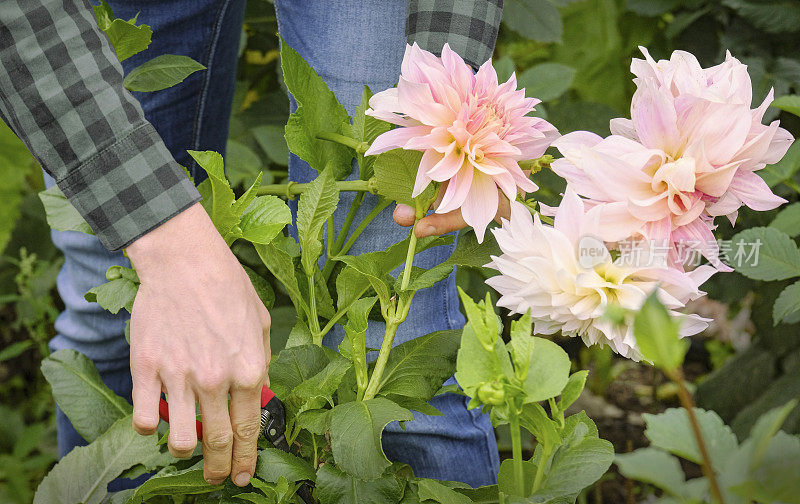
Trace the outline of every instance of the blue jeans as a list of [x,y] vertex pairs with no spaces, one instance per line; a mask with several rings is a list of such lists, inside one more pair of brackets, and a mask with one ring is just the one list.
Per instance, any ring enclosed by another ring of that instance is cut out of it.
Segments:
[[[162,0],[116,0],[110,2],[118,17],[131,17],[141,10],[140,19],[154,27],[153,46],[144,54],[125,62],[126,70],[163,52],[191,55],[210,69],[204,73],[199,73],[173,89],[138,96],[147,115],[180,163],[190,166],[185,149],[224,150],[244,0],[181,0],[180,7],[165,8]],[[405,0],[274,0],[280,34],[316,69],[351,115],[355,111],[365,84],[376,92],[396,84],[404,48]],[[123,338],[124,316],[113,316],[83,300],[83,292],[105,281],[104,272],[111,264],[126,264],[121,254],[109,254],[94,237],[70,232],[53,232],[53,240],[65,254],[65,263],[57,285],[67,307],[56,323],[57,335],[51,343],[51,349],[73,348],[89,356],[98,366],[104,380],[115,392],[130,399],[131,381],[128,366],[128,347]],[[487,416],[466,408],[466,398],[448,393],[431,401],[445,416],[428,416],[417,413],[403,432],[395,423],[384,432],[384,450],[390,459],[410,464],[418,476],[461,481],[474,486],[495,483],[499,464],[494,434]],[[395,344],[438,330],[462,327],[463,323],[455,288],[455,275],[416,295],[410,316],[397,333]],[[383,249],[406,238],[408,230],[393,224],[391,207],[385,210],[355,243],[352,253]],[[83,442],[62,413],[58,413],[59,449],[62,455]],[[292,180],[310,181],[317,173],[293,155],[288,166]],[[432,249],[418,256],[416,265],[429,266],[442,261],[453,251],[451,246]],[[383,333],[382,323],[370,322],[367,345],[378,349]],[[344,194],[335,221],[341,224],[353,194]],[[377,201],[369,195],[361,207],[357,220],[367,214]],[[329,347],[338,344],[342,336],[338,329],[324,340]]]

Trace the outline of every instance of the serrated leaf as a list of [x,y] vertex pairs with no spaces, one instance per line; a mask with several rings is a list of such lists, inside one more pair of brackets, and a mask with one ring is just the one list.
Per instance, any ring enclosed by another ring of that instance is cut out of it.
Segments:
[[324,350],[316,345],[303,345],[284,349],[276,356],[272,360],[269,368],[270,386],[280,397],[286,397],[290,391],[303,382],[321,371],[329,362]]
[[284,286],[298,314],[307,312],[308,308],[302,293],[300,291],[297,279],[293,253],[293,248],[297,247],[296,242],[290,237],[279,237],[267,244],[254,244],[255,248],[259,256],[264,264],[280,284]]
[[339,133],[342,126],[351,122],[348,114],[322,79],[295,50],[282,39],[281,44],[281,66],[286,86],[297,103],[297,109],[290,117],[286,125],[286,139],[289,150],[305,161],[321,174],[329,164],[332,168],[332,174],[335,179],[341,179],[350,174],[353,151],[349,148],[334,142],[317,139],[318,134],[324,132]]
[[339,470],[332,464],[325,464],[318,470],[316,486],[318,498],[322,504],[395,504],[403,498],[404,483],[400,481],[393,475],[386,476],[370,481],[361,480]]
[[132,429],[130,416],[126,416],[117,421],[104,433],[88,446],[78,447],[61,459],[42,481],[37,490],[34,499],[34,504],[99,504],[107,494],[107,485],[127,469],[144,461],[163,458],[156,444],[157,436],[141,436]]
[[317,409],[323,407],[326,403],[334,407],[332,396],[338,387],[344,376],[348,371],[352,365],[350,361],[338,354],[334,354],[335,356],[324,368],[317,373],[296,386],[292,391],[292,397],[299,399],[302,405],[300,412],[310,409]]
[[212,485],[205,481],[202,469],[191,468],[183,470],[176,470],[171,467],[151,477],[140,486],[136,490],[132,497],[128,500],[128,504],[140,504],[158,495],[178,495],[210,493],[219,490],[218,486]]
[[339,200],[339,192],[335,185],[331,172],[323,171],[307,188],[300,198],[298,205],[297,218],[297,225],[299,241],[301,248],[301,263],[306,275],[311,275],[316,267],[316,263],[322,252],[322,230],[327,220],[334,212]]
[[107,34],[108,38],[116,53],[119,60],[123,61],[136,54],[143,51],[148,48],[151,42],[152,34],[152,29],[147,25],[143,25],[137,26],[132,22],[119,19],[114,19],[103,31]]
[[564,411],[578,399],[583,391],[588,374],[588,370],[581,370],[570,375],[566,385],[562,391],[558,404],[560,410]]
[[777,229],[787,234],[788,236],[793,237],[800,235],[800,202],[796,202],[783,208],[776,216],[770,224],[769,227]]
[[543,101],[549,101],[557,99],[565,93],[570,87],[575,77],[576,71],[574,68],[563,64],[551,62],[547,62],[538,64],[524,71],[518,78],[518,87],[525,88],[525,94],[529,97],[537,98]]
[[119,278],[100,285],[89,290],[84,296],[87,302],[95,302],[111,313],[116,314],[124,307],[130,314],[139,285],[126,278]]
[[[701,463],[701,456],[685,409],[672,408],[659,415],[644,414],[643,417],[647,426],[645,433],[646,437],[650,440],[653,447],[660,448],[696,463]],[[736,436],[715,412],[695,408],[695,412],[713,465],[718,471],[738,447]]]
[[737,11],[738,14],[758,28],[770,33],[788,33],[800,30],[800,6],[796,2],[780,0],[761,0],[757,1],[743,0],[722,0],[723,4]]
[[569,378],[570,361],[563,349],[555,343],[547,339],[534,337],[533,352],[527,376],[523,384],[525,392],[524,402],[537,402],[558,396],[562,391]]
[[242,266],[250,279],[259,298],[267,309],[272,309],[275,299],[275,294],[269,282],[249,267],[243,264]]
[[[242,185],[257,176],[263,176],[263,164],[259,155],[247,145],[236,140],[228,139],[226,146],[226,174],[232,186],[236,187]],[[260,185],[260,181],[252,192],[253,197]],[[272,175],[267,172],[268,177]]]
[[676,497],[680,498],[685,496],[685,478],[678,459],[661,450],[653,448],[643,448],[630,453],[617,455],[614,460],[619,469],[621,474],[627,478],[651,484]]
[[88,234],[93,234],[92,229],[75,208],[67,199],[59,188],[55,185],[39,193],[39,197],[44,207],[48,225],[53,229],[59,231],[76,231]]
[[773,321],[776,326],[778,324],[788,317],[800,311],[800,281],[798,281],[793,284],[785,288],[778,296],[773,307]]
[[436,480],[422,478],[418,478],[416,481],[418,488],[418,494],[419,500],[423,502],[430,500],[442,504],[469,504],[473,502],[467,496],[457,492],[451,488]]
[[[413,207],[414,201],[412,194],[422,154],[421,152],[399,149],[394,149],[377,156],[373,166],[375,178],[375,187],[378,194],[387,198]],[[433,183],[417,197],[422,201],[429,199],[433,196]]]
[[417,398],[427,402],[433,397],[442,385],[455,371],[457,353],[461,336],[461,330],[447,330],[432,333],[409,340],[394,347],[390,353],[378,389],[380,395],[393,394]]
[[[368,86],[364,86],[361,101],[354,116],[352,129],[354,138],[359,142],[364,142],[370,144],[381,134],[390,130],[392,126],[391,124],[366,115],[365,113],[369,106],[369,101],[373,94]],[[360,170],[360,176],[362,180],[368,180],[373,176],[374,172],[373,167],[376,157],[374,156],[365,156],[359,152],[357,157]]]
[[552,3],[546,0],[506,0],[504,4],[502,22],[507,26],[524,37],[541,42],[557,42],[561,40],[563,26],[560,13]]
[[73,350],[63,349],[55,352],[43,359],[41,366],[42,372],[52,388],[53,396],[61,410],[66,414],[76,431],[88,442],[92,442],[104,433],[117,421],[132,413],[132,407],[126,400],[118,396],[104,384],[93,362],[83,355]]
[[197,187],[203,197],[202,204],[220,234],[229,245],[236,237],[236,229],[241,218],[233,210],[235,196],[224,173],[224,164],[222,156],[218,153],[211,151],[195,151],[189,150],[189,154],[208,175],[208,180],[202,183]]
[[206,69],[206,67],[188,56],[181,55],[165,54],[156,57],[131,70],[124,78],[123,84],[129,91],[150,92],[162,90],[179,84],[195,72]]
[[[732,266],[739,272],[752,279],[759,280],[782,280],[800,275],[800,250],[790,237],[777,229],[764,227],[754,227],[743,231],[734,236],[731,242],[731,248],[734,258]],[[743,250],[740,260],[734,259],[737,250]]]
[[279,198],[275,196],[257,196],[247,208],[242,216],[239,226],[242,233],[242,238],[253,243],[265,244],[271,242],[292,220],[291,212],[288,206]]
[[306,480],[314,481],[316,477],[314,470],[308,462],[290,453],[282,451],[276,448],[268,448],[259,451],[255,473],[255,476],[265,481],[272,483],[277,483],[281,477],[290,482]]
[[787,152],[781,160],[772,165],[768,165],[762,170],[758,172],[769,186],[772,187],[779,184],[785,180],[791,179],[800,169],[800,141],[795,140],[792,144]]
[[331,449],[338,467],[354,477],[366,480],[373,480],[379,477],[391,464],[385,456],[381,443],[382,432],[387,424],[393,421],[409,421],[414,419],[410,411],[384,398],[378,397],[369,400],[344,403],[336,406],[331,412]]
[[634,319],[634,333],[638,347],[644,357],[658,367],[668,371],[676,370],[682,365],[685,355],[688,350],[690,342],[680,338],[677,321],[673,320],[666,309],[659,301],[654,290],[647,298],[644,304]]

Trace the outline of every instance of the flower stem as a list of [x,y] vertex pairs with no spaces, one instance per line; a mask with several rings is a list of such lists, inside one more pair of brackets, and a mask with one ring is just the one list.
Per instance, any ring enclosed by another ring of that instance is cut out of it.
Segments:
[[[258,195],[275,195],[293,199],[298,195],[303,193],[308,187],[310,183],[299,183],[291,181],[285,184],[267,184],[260,187],[257,192]],[[354,191],[369,192],[375,195],[376,191],[374,178],[367,180],[355,180],[335,181],[336,186],[339,191]]]
[[711,487],[712,493],[719,504],[724,504],[724,500],[707,449],[694,409],[695,405],[693,400],[686,386],[684,378],[679,368],[675,370],[666,372],[670,379],[678,385],[678,394],[681,404],[687,412],[694,436],[696,440],[702,459],[702,472],[709,482]]
[[518,414],[513,404],[510,409],[509,420],[512,444],[512,453],[514,469],[515,491],[517,496],[522,497],[526,497],[524,494],[524,477],[522,453],[521,442],[521,435]]
[[401,284],[401,291],[405,291],[407,289],[410,282],[410,276],[413,266],[413,261],[416,250],[417,239],[412,226],[409,239],[409,243]]
[[401,322],[394,317],[390,317],[386,323],[386,327],[382,345],[371,376],[363,398],[366,400],[374,398],[378,391],[379,386],[397,330]]
[[[329,257],[338,257],[347,254],[353,245],[356,239],[361,235],[364,230],[380,212],[393,202],[389,200],[381,199],[365,218],[362,220],[354,231],[344,244],[332,255]],[[329,279],[335,265],[335,261],[328,261],[323,269],[323,277],[326,281]]]
[[308,284],[310,312],[309,315],[309,327],[312,333],[314,344],[321,346],[322,344],[323,335],[320,329],[317,313],[314,276],[312,275],[307,275],[307,280]]
[[316,135],[318,139],[330,141],[349,147],[356,151],[359,154],[363,154],[369,147],[369,143],[365,142],[360,142],[351,137],[346,136],[338,133],[328,132],[321,132]]

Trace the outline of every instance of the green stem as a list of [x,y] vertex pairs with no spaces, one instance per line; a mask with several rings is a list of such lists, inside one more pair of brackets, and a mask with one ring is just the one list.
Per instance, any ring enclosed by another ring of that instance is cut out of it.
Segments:
[[378,389],[388,358],[398,328],[401,322],[394,317],[391,317],[386,323],[386,328],[382,345],[366,390],[363,398],[366,400],[374,398],[378,391]]
[[313,275],[307,275],[308,288],[309,294],[309,306],[310,310],[309,317],[309,327],[313,336],[313,340],[316,345],[321,346],[322,344],[323,335],[320,330],[319,321],[317,314],[317,310],[315,294],[315,284]]
[[[291,181],[285,184],[268,184],[260,186],[257,192],[258,195],[275,195],[293,199],[298,195],[303,193],[308,187],[310,183],[299,183]],[[336,186],[339,191],[352,191],[369,192],[375,194],[376,192],[374,179],[368,180],[355,180],[335,181]]]
[[678,385],[678,394],[681,404],[687,412],[695,439],[702,458],[701,470],[709,482],[713,494],[719,504],[724,504],[724,500],[707,449],[695,412],[695,404],[686,386],[681,369],[677,369],[672,371],[665,371],[669,378]]
[[333,255],[337,254],[346,240],[354,219],[365,197],[365,192],[359,192],[354,198],[344,222],[336,238],[333,248]]
[[410,277],[413,266],[413,260],[416,253],[417,238],[414,231],[415,225],[420,219],[419,215],[415,220],[414,226],[411,227],[409,238],[409,242],[402,278],[400,291],[405,291],[408,287],[410,281]]
[[800,194],[800,185],[793,179],[787,179],[783,181],[783,183],[792,189],[799,194]]
[[509,417],[512,445],[512,452],[514,469],[515,491],[517,496],[522,497],[526,497],[524,494],[524,477],[522,453],[521,440],[521,435],[518,414],[512,404]]
[[539,490],[542,484],[544,477],[546,467],[550,456],[551,448],[548,444],[543,443],[542,446],[541,457],[538,462],[537,469],[532,489],[532,494]]
[[328,132],[320,132],[315,136],[319,139],[330,141],[349,147],[356,151],[359,154],[363,154],[369,147],[369,143],[365,142],[360,142],[351,137],[346,136],[338,133]]
[[[383,210],[393,202],[382,198],[378,203],[361,222],[344,244],[333,257],[338,257],[347,254],[356,240],[362,233],[365,229]],[[336,264],[331,260],[329,265],[327,262],[323,270],[323,276],[327,281],[331,274]]]

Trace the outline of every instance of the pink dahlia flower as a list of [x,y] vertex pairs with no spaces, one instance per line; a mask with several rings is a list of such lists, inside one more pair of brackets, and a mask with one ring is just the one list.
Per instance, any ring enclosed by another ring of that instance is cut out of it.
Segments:
[[586,210],[583,200],[569,187],[560,205],[555,211],[554,227],[543,225],[538,215],[533,217],[521,203],[511,202],[511,220],[503,220],[502,228],[492,230],[503,253],[493,257],[488,266],[501,272],[486,281],[501,294],[498,305],[519,313],[531,312],[536,332],[542,334],[562,333],[567,336],[582,338],[586,345],[607,344],[616,352],[626,357],[639,360],[641,355],[636,346],[631,323],[620,326],[614,324],[604,316],[609,305],[618,305],[630,310],[639,310],[649,294],[655,290],[660,300],[673,315],[681,319],[681,336],[697,334],[706,327],[708,321],[696,315],[680,313],[686,302],[704,295],[698,288],[715,270],[709,266],[701,266],[688,274],[658,261],[640,265],[630,261],[614,259],[603,241],[593,237],[603,215],[599,206]]
[[399,148],[423,152],[412,195],[417,196],[432,182],[443,183],[436,213],[446,213],[460,208],[465,222],[474,228],[479,240],[483,239],[485,229],[497,213],[499,199],[498,188],[513,202],[519,189],[528,193],[538,188],[520,167],[518,161],[540,158],[559,133],[548,121],[528,115],[541,100],[525,97],[524,89],[518,90],[515,75],[501,85],[489,60],[476,73],[446,44],[443,49],[441,58],[414,45],[407,46],[397,87],[375,94],[370,101],[369,115],[400,126],[379,136],[365,154],[372,155]]
[[[631,68],[636,75],[637,90],[632,100],[631,119],[611,120],[611,136],[604,139],[591,133],[577,132],[565,136],[553,143],[565,157],[551,165],[580,194],[590,199],[592,203],[613,203],[607,210],[617,216],[615,232],[621,235],[639,233],[653,239],[692,244],[721,269],[726,269],[717,261],[718,249],[712,232],[714,216],[725,215],[734,223],[739,209],[743,204],[755,210],[773,209],[786,201],[772,193],[756,171],[781,159],[793,141],[791,134],[774,121],[768,127],[760,122],[772,99],[772,91],[758,108],[751,110],[751,82],[745,66],[728,54],[725,63],[704,70],[690,53],[675,51],[670,60],[654,61],[643,47],[646,60],[634,59]],[[607,239],[616,239],[611,232]]]

